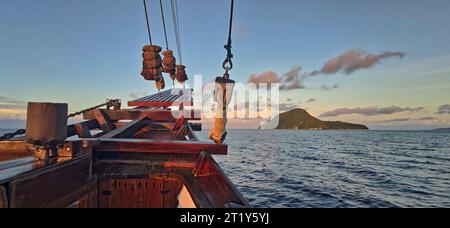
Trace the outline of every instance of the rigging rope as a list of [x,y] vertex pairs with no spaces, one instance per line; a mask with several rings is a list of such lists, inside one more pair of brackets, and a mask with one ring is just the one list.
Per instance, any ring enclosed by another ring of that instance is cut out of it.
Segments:
[[232,51],[232,32],[233,26],[234,6],[234,0],[231,0],[230,20],[228,37],[228,41],[226,45],[224,47],[227,51],[227,56],[225,60],[222,65],[224,70],[226,71],[224,75],[225,79],[229,79],[229,76],[228,71],[232,70],[233,68],[233,64],[232,60],[233,56]]
[[183,64],[182,58],[181,39],[180,29],[179,20],[178,1],[176,0],[171,0],[171,5],[173,21],[175,33],[176,42],[177,46],[178,55],[178,59],[181,65]]
[[164,31],[165,39],[166,46],[166,50],[169,50],[168,40],[167,33],[165,18],[164,13],[163,5],[162,0],[160,0],[160,6],[162,19]]
[[145,13],[147,25],[147,27],[149,39],[150,44],[152,45],[151,31],[150,26],[149,19],[148,15],[147,8],[146,0],[143,0]]
[[[177,28],[177,40],[179,48],[180,56],[178,57],[182,57],[181,40],[180,22],[179,9],[178,4],[178,0],[174,0],[175,6],[176,23],[177,25],[176,30]],[[180,63],[182,64],[182,60]]]

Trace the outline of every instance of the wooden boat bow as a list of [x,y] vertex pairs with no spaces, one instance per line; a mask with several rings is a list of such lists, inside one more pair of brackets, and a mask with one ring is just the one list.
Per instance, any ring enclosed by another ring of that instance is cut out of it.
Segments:
[[[227,145],[199,141],[194,131],[201,130],[201,123],[193,122],[201,119],[198,111],[190,110],[171,110],[180,96],[166,96],[168,91],[132,102],[137,108],[119,110],[95,109],[82,113],[85,121],[67,126],[67,138],[57,149],[57,155],[48,159],[41,159],[35,156],[36,149],[34,145],[26,142],[23,137],[0,142],[0,208],[5,207],[15,208],[34,207],[140,208],[191,207],[220,208],[232,205],[249,206],[246,200],[226,176],[212,155],[227,155],[228,149]],[[164,104],[159,98],[164,97]]]

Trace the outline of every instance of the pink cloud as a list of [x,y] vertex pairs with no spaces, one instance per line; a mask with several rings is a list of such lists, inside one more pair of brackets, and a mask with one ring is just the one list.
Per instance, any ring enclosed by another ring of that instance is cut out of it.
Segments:
[[402,52],[397,52],[387,51],[380,54],[372,54],[360,49],[352,49],[328,61],[324,65],[320,70],[312,72],[311,75],[314,76],[324,74],[333,74],[337,73],[342,72],[348,75],[353,73],[358,70],[371,68],[377,64],[381,61],[385,59],[392,58],[396,57],[402,59],[407,55]]

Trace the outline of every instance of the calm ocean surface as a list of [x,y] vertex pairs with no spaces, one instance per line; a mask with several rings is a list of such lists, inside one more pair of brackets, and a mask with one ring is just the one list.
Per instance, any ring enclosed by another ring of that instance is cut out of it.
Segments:
[[[277,131],[231,130],[227,142],[230,147],[228,156],[224,157],[216,156],[217,160],[230,178],[254,207],[450,207],[450,133],[402,131]],[[202,139],[207,136],[207,132],[201,132]]]
[[[228,156],[215,156],[222,168],[254,207],[450,207],[450,133],[419,131],[281,131],[230,130],[227,143],[230,147]],[[200,133],[201,138],[206,139],[207,131]]]

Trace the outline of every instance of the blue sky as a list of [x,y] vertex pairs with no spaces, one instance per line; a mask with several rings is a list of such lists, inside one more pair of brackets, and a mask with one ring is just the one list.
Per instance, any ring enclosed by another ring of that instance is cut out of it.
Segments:
[[[353,109],[353,114],[339,115],[324,118],[365,123],[374,129],[426,129],[450,125],[449,113],[437,114],[439,109],[450,103],[450,13],[450,2],[446,0],[419,1],[415,0],[377,1],[339,0],[308,1],[292,0],[236,0],[234,38],[235,68],[231,77],[246,83],[250,75],[273,71],[280,77],[294,66],[300,66],[302,75],[319,69],[328,61],[351,50],[363,50],[368,54],[380,54],[386,52],[401,52],[406,54],[405,58],[385,58],[370,67],[358,70],[349,76],[341,72],[302,79],[304,88],[281,92],[282,98],[288,105],[306,108],[316,116],[340,109]],[[140,75],[142,46],[148,42],[141,0],[2,0],[0,4],[0,124],[5,128],[17,126],[24,117],[23,102],[28,101],[54,101],[70,103],[70,110],[77,110],[103,101],[107,98],[131,99],[130,93],[155,92],[153,84],[142,80]],[[201,74],[209,80],[222,73],[221,64],[225,56],[223,46],[226,40],[229,0],[179,0],[183,53],[183,58],[189,74]],[[158,1],[149,0],[149,5],[154,43],[163,44],[163,36]],[[357,111],[369,108],[379,110],[380,114],[367,116]],[[171,20],[169,19],[170,46],[175,46]],[[400,108],[397,112],[386,114],[382,110],[394,106]],[[332,88],[335,84],[337,88],[326,91],[320,88],[324,86]],[[165,0],[166,10],[169,17],[169,1]],[[401,111],[412,109],[421,111]],[[18,104],[12,108],[11,103]]]

